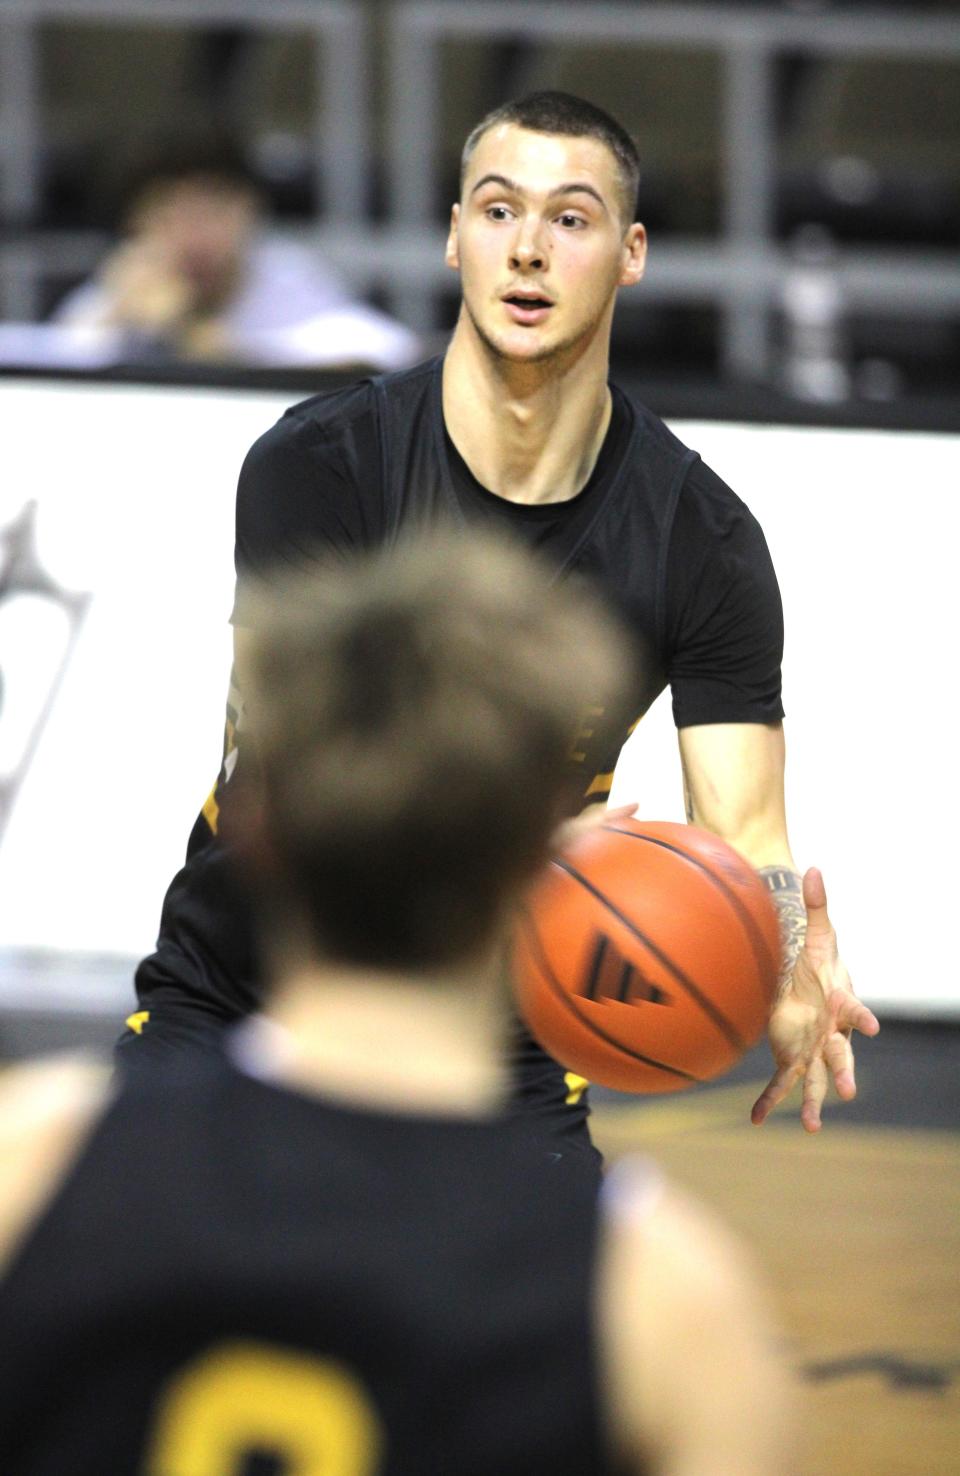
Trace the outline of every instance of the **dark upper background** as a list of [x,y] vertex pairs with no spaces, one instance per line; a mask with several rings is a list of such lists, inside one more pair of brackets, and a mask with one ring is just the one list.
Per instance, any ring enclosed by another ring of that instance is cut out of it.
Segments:
[[[473,121],[506,98],[543,85],[579,92],[613,111],[635,133],[644,164],[639,213],[652,235],[648,279],[621,303],[612,345],[616,372],[663,413],[949,427],[960,420],[960,4],[843,4],[822,0],[743,4],[487,4],[484,28],[467,33],[472,7],[449,0],[433,5],[433,29],[397,0],[346,0],[333,10],[321,0],[178,0],[175,7],[158,0],[0,0],[0,319],[41,322],[102,257],[111,227],[110,182],[121,146],[182,110],[212,117],[234,129],[271,203],[275,228],[315,245],[356,294],[420,331],[428,348],[440,343],[456,312],[457,283],[440,265],[445,219],[456,190],[458,147]],[[324,383],[323,371],[232,365],[118,372],[311,387]],[[344,18],[363,30],[352,53],[335,51]],[[435,94],[423,66],[434,57]],[[602,33],[612,10],[618,30]]]

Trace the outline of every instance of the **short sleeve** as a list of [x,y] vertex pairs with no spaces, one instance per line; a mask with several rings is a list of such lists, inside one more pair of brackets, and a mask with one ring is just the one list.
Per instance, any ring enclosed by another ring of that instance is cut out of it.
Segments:
[[348,551],[368,541],[371,518],[371,495],[377,492],[376,436],[356,436],[350,419],[332,427],[290,412],[255,442],[245,458],[239,477],[236,507],[235,554],[237,593],[231,620],[242,625],[244,588],[277,570],[304,567],[319,556],[338,550]]
[[678,501],[668,551],[665,596],[667,669],[672,695],[674,719],[678,728],[713,723],[772,723],[782,719],[781,668],[783,645],[782,603],[777,579],[762,530],[748,508],[708,467],[698,460],[691,469]]

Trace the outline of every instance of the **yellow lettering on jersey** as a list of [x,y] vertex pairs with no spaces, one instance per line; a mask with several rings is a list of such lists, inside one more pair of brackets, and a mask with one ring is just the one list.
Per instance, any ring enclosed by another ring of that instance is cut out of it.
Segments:
[[577,733],[572,743],[569,756],[574,763],[583,763],[586,759],[585,746],[595,733],[595,722],[603,716],[604,708],[596,706],[588,706],[580,715]]
[[214,835],[217,835],[219,816],[219,805],[217,799],[217,789],[215,785],[202,808],[202,813]]
[[[585,792],[585,799],[594,796],[607,797],[612,787],[615,772],[611,772],[596,775]],[[634,733],[644,715],[642,712],[629,726],[624,742]],[[586,755],[580,753],[579,758],[583,759]]]
[[150,1011],[142,1010],[131,1014],[125,1021],[126,1027],[138,1035],[142,1034],[144,1025],[149,1021],[150,1015]]
[[298,1476],[370,1476],[378,1468],[382,1444],[379,1420],[357,1379],[333,1362],[249,1342],[220,1345],[179,1374],[162,1395],[143,1470],[144,1476],[239,1476],[255,1453],[268,1452],[282,1461],[283,1469]]
[[567,1088],[566,1105],[574,1106],[578,1104],[589,1085],[589,1081],[569,1070],[564,1077],[565,1084]]
[[585,799],[598,794],[605,797],[610,791],[614,776],[612,771],[608,773],[597,775],[591,782],[585,792]]

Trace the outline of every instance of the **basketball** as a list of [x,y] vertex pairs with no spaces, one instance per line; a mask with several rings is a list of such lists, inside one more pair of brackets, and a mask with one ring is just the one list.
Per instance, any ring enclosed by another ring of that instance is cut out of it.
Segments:
[[629,1093],[670,1093],[724,1074],[763,1035],[779,973],[780,943],[776,910],[760,877],[737,852],[714,835],[684,824],[617,819],[586,832],[548,864],[525,901],[515,944],[515,980],[520,1010],[532,1034],[561,1065],[595,1083]]

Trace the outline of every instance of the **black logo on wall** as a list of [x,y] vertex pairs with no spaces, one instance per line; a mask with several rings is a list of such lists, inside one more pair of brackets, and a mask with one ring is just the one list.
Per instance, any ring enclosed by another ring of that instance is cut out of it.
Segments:
[[88,593],[71,592],[58,583],[41,564],[36,545],[37,502],[30,501],[13,521],[0,530],[0,835],[1,839],[18,793],[32,761],[70,661],[91,597]]

